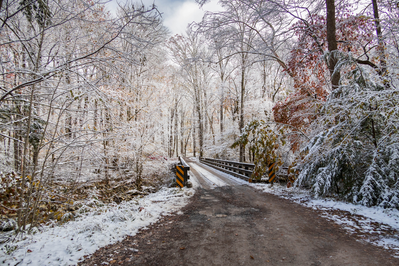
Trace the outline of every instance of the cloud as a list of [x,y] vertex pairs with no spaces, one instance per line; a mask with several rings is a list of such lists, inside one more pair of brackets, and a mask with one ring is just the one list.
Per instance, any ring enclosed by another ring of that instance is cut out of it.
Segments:
[[[201,8],[199,6],[194,0],[185,0],[187,1],[177,3],[173,3],[172,8],[164,8],[165,12],[164,19],[164,25],[169,28],[172,34],[183,34],[186,30],[187,26],[194,21],[199,23],[206,11],[213,11],[213,12],[222,10],[221,6],[219,5],[217,0],[213,0],[205,5]],[[163,6],[160,6],[161,12]]]
[[[207,11],[218,11],[222,9],[218,4],[216,0],[212,0],[201,8],[199,6],[194,0],[143,0],[139,1],[132,1],[135,2],[142,2],[146,6],[150,6],[154,3],[162,14],[165,26],[168,27],[172,34],[183,34],[186,30],[187,26],[194,21],[200,22],[206,10]],[[117,6],[116,2],[122,3],[127,1],[125,0],[112,0],[106,5],[113,13]]]
[[185,32],[188,24],[194,21],[200,21],[204,13],[203,11],[199,9],[198,5],[194,2],[186,2],[181,5],[175,10],[174,9],[173,15],[166,16],[164,21],[164,25],[169,28],[172,34],[181,34]]

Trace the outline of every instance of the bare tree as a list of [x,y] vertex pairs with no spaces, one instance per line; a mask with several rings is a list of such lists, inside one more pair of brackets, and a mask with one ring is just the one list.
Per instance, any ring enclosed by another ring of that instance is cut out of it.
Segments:
[[[110,170],[117,160],[114,156],[120,134],[119,119],[129,117],[120,115],[120,106],[126,106],[130,99],[123,97],[120,103],[112,100],[119,87],[114,86],[116,77],[134,82],[137,89],[133,102],[134,112],[133,123],[149,120],[140,116],[147,107],[156,87],[149,83],[156,71],[149,75],[151,67],[146,60],[154,57],[153,48],[161,43],[166,33],[159,18],[159,13],[153,8],[140,7],[123,9],[118,18],[110,19],[104,11],[104,6],[95,2],[88,2],[78,0],[66,2],[41,1],[8,1],[0,8],[1,32],[0,54],[9,60],[2,62],[0,106],[1,117],[0,132],[14,142],[14,170],[20,183],[18,207],[18,224],[20,230],[25,230],[27,224],[35,225],[38,219],[36,209],[45,196],[43,188],[59,180],[75,182],[85,172],[90,175],[90,165],[104,166],[105,179],[110,178]],[[136,169],[137,177],[141,178],[143,157],[156,129],[150,127],[151,121],[143,125],[144,131],[137,130],[137,144]],[[131,80],[118,67],[127,62],[131,63],[137,75]],[[132,47],[124,50],[123,45]],[[83,162],[86,167],[82,169]]]

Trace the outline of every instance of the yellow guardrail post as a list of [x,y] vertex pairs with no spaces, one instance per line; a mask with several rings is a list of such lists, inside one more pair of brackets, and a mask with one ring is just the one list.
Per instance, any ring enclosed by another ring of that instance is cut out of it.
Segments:
[[190,169],[190,168],[187,163],[186,163],[182,157],[179,157],[180,163],[181,164],[176,165],[176,182],[181,188],[187,185],[187,182],[189,178],[188,172]]
[[274,169],[275,163],[271,163],[270,165],[269,163],[269,167],[268,172],[269,178],[268,182],[271,183],[273,183],[276,177],[275,172],[275,167]]
[[184,170],[184,166],[182,165],[177,165],[176,168],[176,180],[177,184],[181,187],[183,187],[185,183],[184,172],[185,172]]

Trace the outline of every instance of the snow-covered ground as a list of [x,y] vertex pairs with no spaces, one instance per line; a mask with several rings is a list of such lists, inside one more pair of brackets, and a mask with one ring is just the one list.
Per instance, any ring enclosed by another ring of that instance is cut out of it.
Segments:
[[168,215],[179,210],[187,203],[189,198],[195,193],[194,189],[164,188],[158,192],[117,205],[99,207],[91,210],[83,214],[75,220],[66,223],[60,226],[45,226],[33,234],[24,236],[24,238],[12,243],[0,244],[0,265],[75,265],[86,255],[92,254],[99,248],[119,241],[128,235],[135,235],[139,229],[143,228],[157,221],[161,216]]
[[276,183],[272,188],[269,184],[248,184],[251,186],[264,192],[274,194],[311,208],[322,211],[322,216],[337,223],[345,229],[351,234],[357,234],[363,240],[384,248],[394,250],[397,258],[399,255],[399,236],[397,233],[399,230],[399,210],[385,209],[378,207],[369,207],[347,203],[331,199],[317,199],[310,195],[309,191],[297,188],[287,188]]
[[[59,226],[53,225],[43,227],[38,231],[15,242],[0,245],[0,265],[75,265],[86,255],[92,254],[99,248],[119,241],[128,235],[135,235],[139,230],[155,222],[162,216],[176,212],[186,204],[195,191],[194,189],[165,188],[155,193],[117,205],[92,208],[87,207],[87,213],[82,206],[82,214],[75,220]],[[399,211],[351,204],[329,199],[315,199],[308,191],[296,188],[288,188],[276,184],[272,187],[268,184],[251,184],[225,173],[218,171],[222,175],[238,185],[247,185],[267,193],[271,193],[309,207],[322,211],[322,215],[340,225],[350,233],[355,233],[364,240],[387,249],[395,250],[399,258],[399,237],[397,233],[399,229]],[[219,186],[228,185],[207,170],[209,166],[201,165],[202,167],[193,167],[202,175]],[[192,180],[194,187],[199,185],[197,180]]]

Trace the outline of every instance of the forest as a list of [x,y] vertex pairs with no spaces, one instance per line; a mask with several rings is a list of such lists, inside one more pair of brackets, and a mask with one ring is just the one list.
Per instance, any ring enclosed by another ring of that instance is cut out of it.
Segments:
[[[1,220],[12,218],[18,231],[25,231],[52,219],[67,221],[75,208],[74,201],[87,196],[87,191],[94,187],[101,190],[99,198],[104,202],[120,202],[130,198],[122,193],[131,187],[138,194],[169,185],[171,174],[170,169],[177,156],[206,157],[256,163],[254,177],[261,180],[269,163],[276,162],[282,172],[286,167],[294,186],[308,188],[317,196],[330,197],[367,206],[399,209],[399,2],[395,0],[325,0],[220,0],[223,11],[206,13],[201,21],[188,26],[185,34],[172,36],[163,23],[162,13],[155,5],[149,6],[129,1],[120,6],[116,14],[111,14],[100,0],[0,0],[0,202]],[[199,6],[207,0],[197,0]]]

